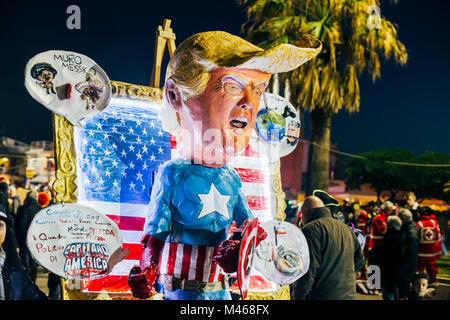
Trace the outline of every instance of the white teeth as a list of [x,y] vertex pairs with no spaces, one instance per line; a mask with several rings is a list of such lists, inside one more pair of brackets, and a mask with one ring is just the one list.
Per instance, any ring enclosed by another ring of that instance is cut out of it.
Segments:
[[232,120],[238,121],[246,123],[248,122],[248,118],[246,117],[242,117],[238,118],[233,118]]
[[247,126],[248,122],[248,118],[246,117],[236,117],[238,118],[234,118],[230,121],[230,125],[236,133],[236,130],[242,130]]

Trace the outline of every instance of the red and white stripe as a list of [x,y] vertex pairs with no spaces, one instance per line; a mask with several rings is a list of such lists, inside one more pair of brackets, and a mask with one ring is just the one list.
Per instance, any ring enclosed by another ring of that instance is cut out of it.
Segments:
[[179,243],[166,243],[163,250],[160,261],[160,266],[159,270],[160,274],[172,275],[176,278],[180,279],[195,280],[201,282],[215,282],[221,280],[221,268],[216,263],[212,263],[212,258],[216,253],[218,247],[206,246],[190,245]]
[[[87,201],[79,200],[78,203],[91,207],[103,213],[117,223],[121,232],[123,249],[130,249],[128,256],[122,261],[117,264],[109,275],[102,278],[84,282],[83,291],[90,292],[131,293],[128,284],[128,275],[131,268],[139,263],[141,252],[140,241],[142,237],[147,211],[147,205],[139,204],[126,204],[98,201]],[[229,165],[235,168],[242,181],[243,191],[253,215],[261,221],[272,219],[271,186],[270,164],[267,158],[261,156],[255,151],[250,142],[244,153],[234,158]],[[178,253],[174,262],[173,269],[174,276],[180,275],[184,277],[187,273],[187,279],[193,279],[211,282],[220,280],[221,270],[211,263],[211,259],[205,259],[213,254],[213,247],[191,246],[179,244],[175,247]],[[172,266],[164,263],[164,256],[161,260],[161,273],[171,271]],[[172,139],[171,144],[173,158],[176,153],[176,143]],[[172,245],[165,246],[163,254],[169,255]],[[205,262],[201,261],[204,254]],[[187,254],[190,249],[191,257]]]

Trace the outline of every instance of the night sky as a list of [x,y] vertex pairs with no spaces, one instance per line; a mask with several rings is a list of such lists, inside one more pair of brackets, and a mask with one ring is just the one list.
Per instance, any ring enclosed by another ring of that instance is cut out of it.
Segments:
[[[104,69],[111,79],[148,86],[152,70],[156,27],[163,24],[163,18],[170,18],[177,37],[176,44],[193,34],[204,31],[221,30],[240,35],[240,27],[246,19],[244,11],[231,0],[211,1],[124,1],[120,3],[111,1],[18,1],[2,0],[0,7],[0,27],[2,74],[0,81],[1,105],[0,134],[26,142],[33,140],[52,140],[51,112],[31,98],[24,86],[24,69],[28,60],[38,53],[53,49],[73,51],[89,56]],[[360,79],[361,97],[360,112],[351,115],[342,111],[333,118],[332,142],[337,143],[340,150],[352,153],[358,153],[385,147],[404,148],[416,153],[431,151],[450,153],[450,112],[448,96],[450,92],[450,5],[449,1],[430,0],[426,1],[404,0],[397,5],[382,5],[381,13],[399,26],[399,38],[406,45],[409,55],[408,65],[402,67],[382,60],[381,78],[374,83],[365,75]],[[81,30],[69,30],[66,26],[67,15],[66,10],[70,4],[77,4],[81,9]],[[169,56],[167,50],[164,68]],[[304,125],[308,133],[308,120]]]

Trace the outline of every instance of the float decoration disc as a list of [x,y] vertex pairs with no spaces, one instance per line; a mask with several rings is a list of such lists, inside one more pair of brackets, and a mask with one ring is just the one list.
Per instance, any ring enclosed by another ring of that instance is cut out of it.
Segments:
[[38,212],[30,225],[27,235],[27,245],[33,257],[41,266],[62,277],[76,279],[93,279],[105,276],[111,272],[114,266],[128,254],[128,250],[122,250],[122,243],[120,230],[115,222],[103,214],[91,208],[72,203],[49,206]]
[[108,105],[111,98],[112,91],[110,81],[106,74],[93,60],[86,56],[75,52],[56,50],[51,50],[38,54],[29,60],[25,69],[25,86],[30,95],[37,101],[53,112],[64,117],[75,126],[81,126],[80,122],[83,118],[92,116],[101,111]]
[[264,93],[260,103],[260,108],[257,115],[255,128],[252,137],[257,148],[258,153],[266,155],[272,161],[277,161],[280,157],[284,157],[293,151],[300,140],[300,131],[301,125],[299,113],[295,107],[286,99],[280,96],[270,93]]
[[302,276],[308,271],[310,262],[308,245],[305,237],[299,228],[292,224],[281,220],[269,220],[261,226],[267,233],[267,237],[259,245],[256,250],[255,259],[255,268],[262,273],[266,278],[275,283],[281,285],[291,284]]

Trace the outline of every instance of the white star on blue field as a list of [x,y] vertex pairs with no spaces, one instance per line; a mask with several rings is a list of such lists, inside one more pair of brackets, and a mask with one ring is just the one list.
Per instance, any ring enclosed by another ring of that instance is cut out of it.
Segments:
[[171,158],[170,137],[169,133],[162,130],[161,122],[156,111],[147,108],[137,107],[126,107],[111,104],[95,116],[82,120],[82,128],[75,129],[75,137],[77,156],[77,174],[78,178],[77,185],[80,199],[88,200],[148,204],[150,197],[151,187],[153,183],[153,178],[159,166]]

